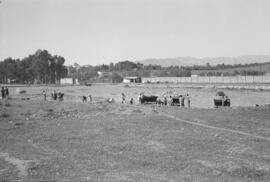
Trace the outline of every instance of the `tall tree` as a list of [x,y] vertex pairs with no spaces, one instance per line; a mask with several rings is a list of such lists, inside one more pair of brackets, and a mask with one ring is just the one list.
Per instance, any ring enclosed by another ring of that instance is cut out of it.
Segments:
[[[58,82],[59,82],[61,78],[66,77],[68,72],[67,68],[64,66],[65,60],[65,58],[61,56],[54,56],[53,61],[54,59],[55,67],[55,77],[57,81]],[[54,70],[53,68],[52,70]]]

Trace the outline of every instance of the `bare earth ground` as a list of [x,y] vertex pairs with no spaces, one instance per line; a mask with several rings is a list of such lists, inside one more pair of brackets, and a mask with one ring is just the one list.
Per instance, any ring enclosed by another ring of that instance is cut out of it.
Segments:
[[270,181],[270,107],[245,107],[209,109],[147,106],[132,106],[128,104],[109,103],[102,101],[94,103],[82,103],[70,101],[59,102],[53,101],[44,102],[40,99],[23,100],[19,97],[14,97],[10,100],[0,100],[0,181],[23,181],[27,182],[50,181],[108,181],[112,182],[125,181],[152,181],[156,182],[181,181]]

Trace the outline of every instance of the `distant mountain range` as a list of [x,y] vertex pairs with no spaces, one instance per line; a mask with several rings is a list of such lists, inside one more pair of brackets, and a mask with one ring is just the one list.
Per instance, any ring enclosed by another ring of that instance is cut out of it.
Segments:
[[145,59],[137,62],[147,65],[151,64],[154,65],[160,65],[164,67],[173,66],[185,66],[202,65],[206,65],[204,64],[208,63],[211,65],[223,64],[223,63],[227,65],[242,64],[259,63],[270,62],[270,55],[247,55],[249,56],[229,57],[210,57],[202,58],[188,57],[168,58],[164,58],[158,59],[154,58],[150,59]]

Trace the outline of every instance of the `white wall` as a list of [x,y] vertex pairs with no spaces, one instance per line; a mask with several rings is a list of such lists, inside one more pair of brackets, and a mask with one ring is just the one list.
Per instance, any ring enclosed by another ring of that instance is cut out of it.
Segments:
[[71,78],[61,78],[60,80],[60,84],[73,84],[73,79]]
[[158,77],[148,78],[146,77],[142,78],[142,82],[144,83],[148,81],[153,82],[161,82],[180,83],[270,83],[270,76],[268,75],[264,75],[266,76],[243,76],[219,77],[215,76],[211,77],[199,77],[201,76],[195,77]]
[[123,79],[123,83],[131,83],[131,80],[127,79]]

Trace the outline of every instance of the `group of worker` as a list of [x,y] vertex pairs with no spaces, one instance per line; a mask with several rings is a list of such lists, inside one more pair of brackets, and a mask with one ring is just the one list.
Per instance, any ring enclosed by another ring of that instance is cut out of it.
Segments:
[[1,93],[2,99],[9,98],[9,90],[7,86],[3,87],[2,86]]
[[88,102],[92,102],[92,96],[90,95],[88,96],[82,96],[82,102],[86,102],[84,103]]
[[[155,102],[159,105],[171,106],[176,105],[183,107],[185,107],[185,99],[186,101],[187,107],[190,108],[191,102],[189,94],[185,94],[187,95],[170,96],[166,96],[166,95],[161,98],[158,98]],[[52,99],[53,100],[57,100],[62,101],[63,99],[64,93],[59,92],[58,94],[55,90],[51,95]],[[88,96],[82,96],[82,102],[86,102],[85,103],[89,101],[90,103],[92,100],[92,96],[90,95]],[[138,103],[141,104],[142,104],[142,100],[144,96],[144,93],[140,93],[138,97]],[[127,103],[126,98],[126,96],[123,92],[121,95],[122,99],[121,103],[123,104]],[[44,90],[42,91],[44,98],[45,102],[46,100],[46,90]],[[132,96],[128,102],[130,104],[134,104],[134,98],[133,100]],[[113,98],[109,99],[108,98],[108,102],[113,102]]]
[[170,106],[174,106],[176,105],[181,107],[185,107],[185,104],[189,109],[191,105],[191,100],[189,94],[185,94],[187,95],[181,95],[171,96],[171,95],[167,97],[168,96],[164,96],[162,97],[157,99],[157,104],[161,105]]
[[54,91],[51,95],[52,99],[54,100],[63,101],[63,99],[64,93],[60,92],[57,93],[54,89]]
[[[64,101],[63,100],[64,93],[60,92],[57,93],[55,90],[51,93],[51,96],[52,100]],[[47,99],[47,90],[43,90],[42,93],[44,101],[48,100]]]
[[[168,96],[163,96],[162,98],[158,98],[156,101],[157,104],[161,105],[170,106],[177,105],[181,107],[185,107],[185,101],[186,99],[186,104],[189,109],[191,105],[191,100],[189,94],[185,94],[187,95],[183,95],[171,96],[171,95],[167,97]],[[140,93],[138,97],[138,103],[141,104],[142,104],[142,100],[144,96],[144,93]],[[123,104],[126,103],[126,96],[123,92],[121,95],[122,99],[121,103]],[[133,98],[131,97],[129,101],[130,104],[133,104],[134,102]]]
[[[171,106],[175,105],[175,100],[175,99],[179,99],[176,103],[177,104],[182,107],[185,107],[185,101],[186,99],[188,109],[190,107],[190,103],[191,103],[189,94],[185,94],[187,95],[171,96],[172,95],[168,96],[170,97],[164,96],[161,98],[157,99],[156,103],[160,105],[166,105]],[[52,94],[51,95],[52,100],[56,100],[63,101],[63,99],[64,93],[58,92],[58,93],[54,90]],[[6,87],[2,87],[1,91],[2,99],[10,97],[9,96],[9,90],[7,86]],[[140,93],[138,97],[138,103],[141,104],[142,104],[142,98],[144,97],[144,93]],[[83,102],[87,102],[87,100],[92,101],[92,97],[90,94],[87,98],[87,96],[83,96]],[[47,91],[43,89],[42,94],[45,102],[47,99]],[[121,94],[122,98],[122,104],[126,103],[126,95],[123,93]],[[133,104],[134,103],[134,99],[131,97],[129,101],[128,100],[129,104]]]
[[[123,104],[126,103],[126,96],[123,92],[121,95],[122,99],[121,103]],[[133,104],[134,102],[132,96],[129,101],[130,104]]]
[[[186,101],[187,107],[190,108],[191,101],[190,98],[189,94],[187,94],[185,95],[174,96],[169,96],[168,103],[169,106],[178,105],[181,107],[185,107],[185,99]],[[176,101],[176,102],[174,101],[175,99]],[[166,103],[163,104],[166,105]]]

